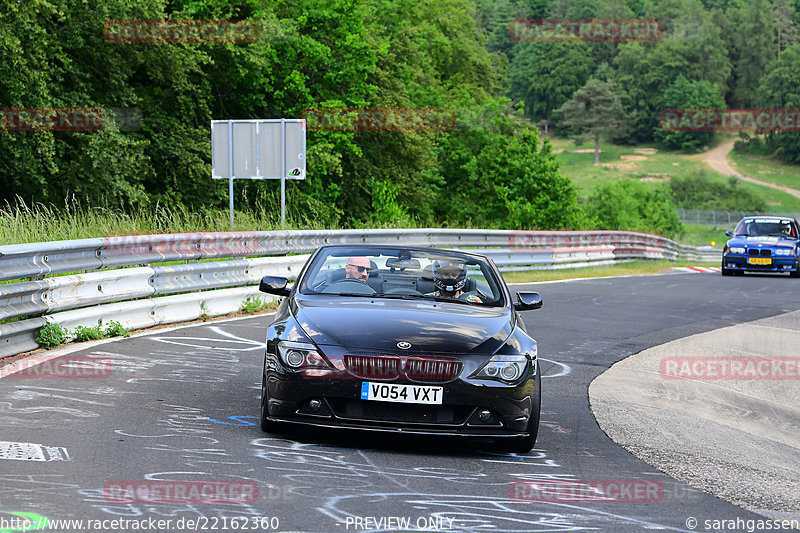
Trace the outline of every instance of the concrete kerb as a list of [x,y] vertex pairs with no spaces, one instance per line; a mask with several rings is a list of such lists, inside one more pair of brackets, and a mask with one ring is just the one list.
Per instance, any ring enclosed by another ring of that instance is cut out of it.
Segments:
[[721,362],[743,358],[800,358],[800,310],[790,313],[691,336],[649,349],[618,362],[591,383],[589,389],[590,405],[598,424],[612,440],[651,465],[684,482],[747,509],[772,518],[796,518],[800,509],[800,380],[779,375],[774,379],[666,379],[663,363],[678,358],[700,357],[707,361]]

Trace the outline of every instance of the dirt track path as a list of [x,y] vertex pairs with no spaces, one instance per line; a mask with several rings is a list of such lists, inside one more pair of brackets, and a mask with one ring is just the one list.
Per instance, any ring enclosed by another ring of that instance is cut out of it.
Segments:
[[742,174],[728,164],[727,156],[733,148],[735,140],[729,140],[702,155],[703,160],[714,170],[728,176],[735,176],[744,181],[769,187],[781,191],[800,199],[800,190],[776,184],[755,179]]

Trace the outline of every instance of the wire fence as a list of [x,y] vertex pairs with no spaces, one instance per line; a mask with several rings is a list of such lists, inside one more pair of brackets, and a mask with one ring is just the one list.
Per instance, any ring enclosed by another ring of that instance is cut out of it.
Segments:
[[687,209],[676,209],[679,215],[682,223],[713,226],[718,227],[725,227],[732,230],[737,223],[743,218],[747,216],[761,215],[800,218],[800,214],[796,213],[776,212],[728,211],[711,211]]

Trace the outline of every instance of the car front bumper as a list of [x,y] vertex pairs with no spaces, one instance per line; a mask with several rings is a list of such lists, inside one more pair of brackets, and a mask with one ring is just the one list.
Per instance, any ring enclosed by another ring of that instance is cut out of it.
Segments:
[[723,254],[722,265],[723,268],[734,271],[769,272],[792,272],[797,271],[798,265],[796,256],[778,256],[774,255],[768,258],[763,258],[759,257],[758,259],[770,259],[770,264],[754,264],[749,262],[750,256],[739,254]]
[[[529,364],[529,372],[521,382],[513,386],[500,383],[486,384],[485,380],[467,380],[459,378],[446,383],[429,383],[443,388],[443,404],[428,405],[367,400],[361,400],[361,387],[363,380],[351,376],[338,378],[309,378],[294,373],[272,370],[267,371],[266,375],[269,421],[329,428],[346,428],[382,432],[435,435],[447,435],[500,438],[526,436],[536,385],[536,376]],[[481,420],[477,413],[485,408],[492,412],[489,420]],[[312,409],[312,400],[318,400],[319,409]],[[400,379],[391,383],[412,383]]]

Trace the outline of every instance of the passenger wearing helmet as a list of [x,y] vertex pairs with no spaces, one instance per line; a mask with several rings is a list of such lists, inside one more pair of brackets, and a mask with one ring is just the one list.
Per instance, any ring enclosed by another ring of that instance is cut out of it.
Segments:
[[471,294],[464,294],[463,292],[467,279],[465,264],[441,264],[437,261],[433,267],[433,279],[437,290],[431,293],[426,294],[426,296],[444,297],[458,299],[469,302],[482,303],[482,300],[478,296]]

